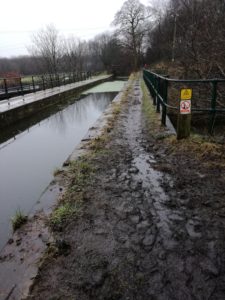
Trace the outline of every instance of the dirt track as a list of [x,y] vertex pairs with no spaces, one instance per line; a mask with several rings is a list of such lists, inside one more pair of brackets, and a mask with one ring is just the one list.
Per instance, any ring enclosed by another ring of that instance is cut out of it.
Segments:
[[64,246],[62,252],[47,258],[34,285],[29,299],[75,299],[80,300],[95,299],[148,300],[225,299],[225,167],[224,146],[194,140],[177,142],[173,137],[165,138],[167,133],[161,128],[160,134],[156,134],[157,128],[147,126],[146,117],[142,110],[142,94],[139,80],[136,80],[117,120],[114,129],[109,133],[110,137],[105,146],[107,150],[99,153],[91,162],[95,167],[95,173],[85,190],[85,199],[83,215],[73,220],[59,232],[54,233],[59,244]]

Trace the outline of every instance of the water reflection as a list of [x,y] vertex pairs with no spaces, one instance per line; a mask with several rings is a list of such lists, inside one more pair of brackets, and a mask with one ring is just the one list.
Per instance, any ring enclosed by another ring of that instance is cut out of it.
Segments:
[[7,240],[10,230],[10,219],[18,208],[27,213],[31,210],[33,205],[37,202],[42,192],[52,179],[53,172],[56,167],[60,167],[83,137],[87,131],[93,124],[115,96],[115,93],[105,93],[101,94],[95,94],[89,95],[82,99],[56,113],[18,134],[14,137],[12,137],[0,145],[0,241],[0,249]]
[[90,116],[90,109],[94,113],[100,111],[104,111],[106,106],[110,103],[112,99],[117,93],[103,93],[101,94],[92,94],[86,97],[83,101],[79,101],[61,111],[60,111],[50,118],[47,119],[47,124],[50,128],[54,129],[61,134],[65,134],[68,126],[70,127],[71,123],[75,123],[80,126],[82,122],[83,123],[87,123]]

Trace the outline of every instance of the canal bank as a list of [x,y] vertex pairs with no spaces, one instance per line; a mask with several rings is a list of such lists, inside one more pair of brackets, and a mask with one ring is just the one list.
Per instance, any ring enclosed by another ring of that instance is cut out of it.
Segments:
[[113,76],[111,75],[101,75],[84,81],[68,84],[64,86],[55,87],[51,89],[46,89],[46,90],[28,94],[23,96],[21,96],[0,101],[0,128],[3,128],[19,121],[25,118],[29,117],[46,108],[50,106],[56,105],[64,102],[69,98],[74,95],[79,93],[103,82],[107,81],[112,80]]
[[[21,299],[20,291],[27,291],[34,274],[37,269],[37,262],[49,242],[50,234],[46,225],[46,219],[58,199],[63,192],[64,187],[56,177],[46,189],[29,213],[30,218],[22,231],[18,230],[8,242],[5,248],[1,251],[0,262],[0,282],[5,283],[0,286],[0,299],[5,299],[3,295],[11,292],[11,288],[13,288],[13,294],[17,299]],[[64,109],[70,113],[67,122],[65,122],[62,112],[58,112],[52,121],[48,119],[41,122],[33,127],[29,128],[29,132],[24,133],[12,139],[12,143],[22,140],[24,136],[28,135],[33,132],[36,132],[34,138],[41,135],[40,126],[42,126],[45,134],[49,126],[55,130],[63,132],[67,126],[71,123],[72,119],[77,119],[78,123],[73,125],[70,130],[70,145],[74,144],[72,136],[78,134],[80,141],[83,137],[83,140],[69,158],[69,161],[83,151],[83,143],[88,140],[91,136],[95,136],[100,133],[107,119],[110,114],[111,106],[105,112],[106,107],[110,104],[113,96],[114,100],[113,103],[117,102],[121,95],[121,93],[115,98],[115,96],[126,82],[117,82],[116,87],[112,88],[114,83],[111,83],[111,92],[103,86],[96,94],[94,90],[88,90],[80,101],[77,101],[72,105]],[[51,145],[51,137],[54,133],[49,132],[49,138],[43,138],[43,143],[50,141],[50,149],[47,145],[46,151],[52,154],[50,160],[54,157],[56,152],[62,151],[62,144],[58,149]],[[85,126],[81,131],[81,115],[85,115]],[[40,163],[37,164],[31,168],[31,172],[27,172],[32,179],[32,169],[39,168]],[[28,142],[34,149],[39,145],[29,140]],[[103,110],[104,112],[95,124],[93,121]],[[88,105],[91,106],[92,116],[89,120]],[[31,160],[35,160],[35,155],[31,156],[24,153],[25,158],[29,156]],[[96,103],[98,110],[93,112],[93,103]],[[15,177],[23,178],[23,174],[15,173]],[[8,229],[2,224],[1,229],[7,232]],[[29,188],[29,181],[24,188],[25,189]],[[79,112],[79,115],[74,115],[74,111]],[[63,120],[63,127],[61,122],[57,123],[58,120]],[[23,160],[18,158],[23,167]],[[60,166],[65,159],[65,153],[63,161],[57,165]],[[51,179],[54,170],[52,169],[50,176]],[[10,203],[10,196],[9,198],[5,203]],[[90,127],[89,131],[84,129]],[[21,273],[23,276],[23,280],[21,280]],[[30,197],[26,197],[28,202]],[[54,171],[57,173],[59,168]],[[45,160],[47,164],[49,159]],[[67,165],[67,160],[64,165]]]

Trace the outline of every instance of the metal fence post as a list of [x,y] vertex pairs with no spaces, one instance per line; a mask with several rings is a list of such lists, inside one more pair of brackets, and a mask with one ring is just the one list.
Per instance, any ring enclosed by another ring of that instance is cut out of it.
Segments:
[[216,113],[216,107],[217,91],[217,86],[218,82],[215,80],[213,80],[212,83],[213,84],[212,89],[211,107],[210,115],[211,115],[210,117],[209,128],[209,132],[212,136],[213,133],[215,121]]
[[156,112],[159,113],[160,113],[160,101],[159,97],[161,90],[161,81],[159,77],[157,80],[157,91],[156,106]]
[[[167,104],[168,87],[168,82],[165,78],[163,85],[163,101]],[[163,125],[166,125],[166,118],[167,112],[167,108],[165,104],[163,104],[162,109],[162,119],[161,121]]]
[[[156,76],[154,74],[153,84],[156,91],[158,91],[158,81]],[[153,105],[156,106],[157,100],[157,94],[154,90],[153,103]]]
[[42,79],[43,90],[45,90],[45,85],[44,76],[41,77]]
[[58,73],[57,76],[58,85],[60,88],[60,77]]
[[33,92],[36,92],[35,87],[34,76],[32,76],[32,80]]
[[8,79],[4,78],[4,88],[7,99],[8,97],[8,91],[7,80]]
[[52,75],[51,74],[49,75],[50,77],[51,88],[53,88],[53,84]]
[[19,79],[20,83],[20,87],[22,95],[24,96],[23,84],[22,83],[22,78],[20,77]]

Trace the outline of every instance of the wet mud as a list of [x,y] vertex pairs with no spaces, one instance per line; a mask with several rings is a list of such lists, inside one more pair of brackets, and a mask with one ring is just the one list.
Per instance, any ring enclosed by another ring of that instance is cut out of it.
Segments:
[[61,245],[67,246],[65,251],[55,257],[49,257],[41,267],[28,299],[74,299],[85,300],[90,299],[153,300],[225,299],[225,203],[224,174],[222,169],[204,164],[194,155],[179,148],[171,150],[169,145],[162,140],[156,140],[147,127],[141,108],[142,95],[139,79],[133,85],[128,98],[128,102],[124,107],[114,129],[110,134],[111,138],[106,148],[108,152],[98,155],[95,159],[96,172],[85,192],[85,209],[81,218],[74,220],[59,233],[55,233],[55,237]]

